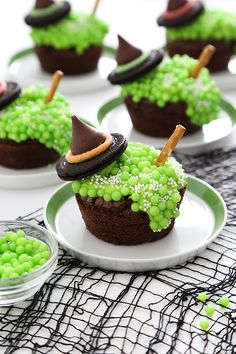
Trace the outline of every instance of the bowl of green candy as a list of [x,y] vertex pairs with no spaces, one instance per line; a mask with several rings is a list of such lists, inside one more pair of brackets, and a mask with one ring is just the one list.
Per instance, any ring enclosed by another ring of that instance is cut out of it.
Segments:
[[26,299],[34,295],[41,287],[54,271],[57,265],[58,255],[58,246],[56,241],[52,235],[44,228],[39,226],[35,226],[27,222],[15,221],[0,221],[0,305],[4,306],[13,304]]

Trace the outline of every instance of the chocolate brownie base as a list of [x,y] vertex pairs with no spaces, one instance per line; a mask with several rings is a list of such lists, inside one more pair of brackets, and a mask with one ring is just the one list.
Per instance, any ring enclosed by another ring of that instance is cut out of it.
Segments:
[[54,48],[50,46],[36,46],[35,51],[39,59],[41,66],[43,70],[49,73],[53,73],[57,70],[61,70],[66,75],[73,75],[84,74],[95,70],[102,52],[102,46],[96,46],[94,45],[85,50],[83,54],[78,55],[73,48],[69,49],[60,50]]
[[0,165],[10,168],[17,169],[28,169],[40,167],[45,166],[58,160],[60,155],[53,149],[48,149],[42,144],[36,140],[28,139],[22,142],[18,143],[12,140],[8,139],[0,139]]
[[183,102],[173,103],[168,103],[164,108],[160,108],[154,103],[146,99],[136,103],[132,100],[131,96],[127,96],[125,99],[125,103],[133,124],[134,128],[138,131],[146,135],[157,137],[169,137],[173,132],[177,124],[183,125],[186,129],[185,135],[191,134],[201,129],[201,127],[192,124],[189,118],[186,114],[187,105]]
[[167,51],[170,57],[172,57],[176,54],[182,55],[187,54],[193,58],[198,59],[201,53],[205,46],[209,44],[213,45],[216,49],[215,53],[211,59],[207,67],[211,72],[216,72],[220,71],[227,70],[230,59],[234,53],[234,49],[236,44],[236,42],[232,41],[229,42],[216,40],[175,40],[173,41],[167,40],[167,46],[166,44]]
[[[169,227],[159,232],[154,232],[150,229],[149,224],[150,223],[148,215],[143,212],[132,212],[131,207],[132,202],[129,198],[118,202],[107,202],[100,198],[81,197],[79,194],[76,194],[76,199],[78,204],[87,229],[95,236],[100,239],[107,242],[118,245],[135,245],[155,241],[167,236],[174,226],[175,219],[172,219]],[[186,188],[184,188],[180,191],[182,199]]]

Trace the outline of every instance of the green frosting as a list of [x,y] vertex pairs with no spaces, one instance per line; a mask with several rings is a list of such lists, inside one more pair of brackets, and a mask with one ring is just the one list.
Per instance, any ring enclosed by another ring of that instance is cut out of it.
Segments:
[[208,39],[229,41],[236,40],[236,14],[227,12],[220,10],[213,10],[206,10],[197,18],[192,22],[190,24],[179,27],[167,29],[167,38],[170,40],[194,40],[199,39],[204,40]]
[[0,112],[0,138],[3,139],[7,138],[17,142],[25,141],[28,138],[37,140],[48,148],[54,148],[61,156],[69,149],[71,137],[71,111],[69,107],[69,103],[63,96],[56,92],[52,101],[46,105],[44,102],[44,98],[49,90],[45,87],[41,86],[34,86],[23,91],[19,98],[14,101]]
[[185,175],[182,166],[172,157],[168,158],[164,166],[156,167],[155,162],[160,152],[153,147],[144,145],[140,143],[129,143],[125,152],[112,164],[93,176],[73,182],[72,187],[74,192],[79,194],[83,197],[89,196],[93,198],[100,197],[109,202],[115,201],[119,201],[127,197],[132,200],[131,210],[134,212],[142,211],[148,214],[150,221],[150,228],[155,232],[161,231],[169,226],[172,218],[179,216],[178,204],[182,198],[178,191],[186,185]]
[[186,55],[182,56],[176,55],[171,59],[167,58],[158,66],[152,71],[135,81],[128,83],[122,85],[121,96],[132,96],[133,102],[138,102],[145,98],[155,103],[159,107],[164,107],[167,103],[187,102],[187,109],[186,113],[189,117],[191,122],[196,125],[201,126],[208,123],[216,118],[220,110],[220,92],[215,83],[210,77],[209,71],[205,68],[202,69],[197,79],[193,79],[189,75],[191,71],[195,66],[197,61],[191,58]]
[[95,16],[79,13],[72,12],[60,21],[54,24],[39,28],[32,28],[31,36],[36,45],[46,45],[51,46],[57,49],[63,49],[74,48],[77,53],[80,54],[84,52],[88,48],[92,45],[101,45],[105,36],[108,31],[108,27],[106,23],[98,19]]

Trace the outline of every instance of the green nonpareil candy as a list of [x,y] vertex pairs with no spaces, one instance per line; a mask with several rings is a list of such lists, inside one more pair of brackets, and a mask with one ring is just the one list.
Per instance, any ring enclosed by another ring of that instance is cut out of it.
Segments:
[[[131,209],[134,212],[142,211],[148,214],[150,221],[150,228],[154,231],[161,231],[169,226],[172,218],[177,217],[179,213],[178,208],[178,203],[182,199],[178,191],[186,185],[185,175],[181,165],[172,157],[168,158],[164,166],[160,167],[155,167],[155,162],[160,152],[153,147],[148,146],[137,143],[129,143],[126,150],[113,164],[112,169],[105,169],[94,175],[88,178],[73,182],[72,187],[74,192],[79,194],[83,197],[88,195],[91,197],[100,197],[109,202],[117,202],[127,197],[132,200]],[[86,192],[93,190],[93,194]],[[116,174],[112,174],[113,170],[115,170]],[[131,173],[135,170],[137,173]]]
[[219,304],[224,307],[228,307],[230,303],[230,301],[228,297],[224,296],[222,296],[219,300]]
[[[201,71],[197,79],[190,78],[190,73],[195,66],[197,61],[185,55],[182,56],[176,55],[172,58],[167,58],[160,63],[155,69],[138,79],[134,81],[122,85],[121,96],[131,96],[134,102],[139,102],[143,99],[147,99],[155,104],[159,107],[164,107],[169,103],[185,102],[187,106],[186,113],[192,124],[200,126],[208,123],[217,118],[220,108],[220,92],[215,83],[211,78],[208,69],[204,68]],[[171,169],[167,174],[172,174]]]
[[204,292],[200,293],[198,295],[198,300],[202,302],[204,302],[208,299],[208,295]]
[[201,329],[204,331],[207,331],[209,327],[210,324],[208,320],[206,319],[202,319],[199,324]]
[[63,96],[56,92],[52,101],[47,104],[44,103],[44,99],[48,91],[48,88],[41,86],[32,86],[22,92],[22,94],[13,102],[0,112],[0,139],[10,139],[17,142],[21,142],[27,139],[36,139],[47,147],[55,149],[61,156],[70,148],[71,132],[71,111],[69,107],[69,103]]
[[[15,233],[13,232],[7,232],[0,238],[1,242],[0,255],[0,279],[14,278],[23,274],[28,273],[36,269],[40,266],[47,262],[47,261],[51,256],[51,252],[48,246],[40,241],[32,238],[28,238],[23,231],[19,231]],[[15,251],[11,251],[11,246],[13,243],[19,246],[15,247]],[[2,247],[4,245],[7,247]]]
[[236,14],[216,9],[206,9],[200,16],[190,23],[185,25],[174,28],[169,28],[167,31],[167,38],[170,40],[208,40],[206,39],[217,40],[230,41],[236,39]]
[[31,34],[33,41],[38,45],[44,45],[51,46],[57,49],[64,50],[62,49],[74,48],[77,53],[81,54],[88,48],[93,45],[101,45],[108,30],[108,25],[103,21],[98,19],[94,16],[81,13],[70,12],[68,15],[58,22],[44,27],[38,28],[33,28]]
[[213,316],[213,315],[215,311],[215,309],[213,305],[207,305],[204,307],[205,313],[209,316]]

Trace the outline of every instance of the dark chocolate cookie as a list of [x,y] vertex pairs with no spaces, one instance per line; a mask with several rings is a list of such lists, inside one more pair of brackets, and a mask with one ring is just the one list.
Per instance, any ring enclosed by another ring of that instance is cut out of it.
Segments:
[[75,180],[84,178],[92,175],[96,173],[112,163],[114,161],[124,152],[127,146],[127,141],[123,135],[119,134],[111,134],[113,138],[112,143],[108,149],[99,155],[92,158],[92,159],[78,163],[68,163],[64,155],[56,165],[56,169],[59,177],[64,180]]
[[151,50],[150,54],[146,60],[138,66],[130,70],[121,73],[117,73],[115,69],[109,74],[108,79],[112,84],[121,84],[133,81],[152,70],[153,69],[163,60],[164,55],[163,51],[159,50]]
[[[62,1],[64,2],[52,4],[51,7],[52,11],[50,11],[50,7],[49,7],[45,9],[34,9],[34,13],[28,14],[25,18],[25,20],[26,24],[32,27],[44,27],[51,24],[55,23],[59,21],[63,18],[70,12],[71,8],[70,4],[66,1]],[[48,10],[45,12],[41,10],[43,10]]]
[[157,20],[158,25],[171,28],[172,27],[180,27],[187,24],[192,22],[200,15],[201,15],[204,10],[204,4],[200,1],[194,1],[191,7],[187,12],[182,15],[174,17],[169,17],[171,18],[165,17],[163,13]]
[[12,102],[19,96],[21,92],[21,88],[20,87],[17,83],[13,82],[6,82],[7,85],[6,90],[0,97],[0,109],[2,109],[8,105]]

